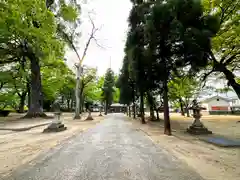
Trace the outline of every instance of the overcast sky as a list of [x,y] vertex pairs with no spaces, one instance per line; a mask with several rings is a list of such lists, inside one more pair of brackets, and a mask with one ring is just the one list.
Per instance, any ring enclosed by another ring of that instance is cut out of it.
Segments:
[[[96,40],[97,38],[99,44],[105,48],[105,49],[100,48],[93,40],[90,45],[85,58],[83,64],[98,68],[98,74],[103,75],[107,68],[111,67],[115,73],[118,73],[121,67],[124,54],[123,51],[125,43],[128,25],[127,20],[131,8],[131,4],[130,0],[117,0],[119,1],[111,0],[89,0],[86,5],[82,5],[82,11],[81,18],[83,22],[80,28],[82,35],[79,41],[79,51],[82,56],[84,47],[89,36],[92,27],[88,17],[88,13],[94,11],[95,14],[91,13],[91,16],[95,24],[95,26],[100,28],[96,35]],[[77,58],[74,52],[68,51],[67,54],[67,63],[71,68],[77,60]],[[111,63],[109,62],[111,58]]]

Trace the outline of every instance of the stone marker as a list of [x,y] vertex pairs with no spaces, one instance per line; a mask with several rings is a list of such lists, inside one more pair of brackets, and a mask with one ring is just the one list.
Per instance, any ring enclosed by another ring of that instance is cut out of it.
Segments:
[[63,131],[67,129],[62,122],[61,117],[60,104],[58,102],[54,102],[52,106],[52,108],[54,112],[54,119],[49,126],[45,129],[44,130],[43,132],[45,133],[46,132],[58,132]]
[[212,132],[207,129],[200,120],[201,116],[202,116],[200,112],[202,110],[206,108],[204,108],[199,106],[199,102],[198,104],[197,100],[193,100],[193,104],[191,108],[188,108],[193,110],[193,117],[195,118],[193,124],[189,127],[187,128],[187,132],[191,134],[197,135],[208,134],[212,134]]

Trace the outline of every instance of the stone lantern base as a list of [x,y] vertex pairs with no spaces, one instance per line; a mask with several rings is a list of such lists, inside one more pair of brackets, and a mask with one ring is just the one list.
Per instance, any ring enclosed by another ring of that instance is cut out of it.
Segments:
[[212,134],[212,131],[209,131],[203,124],[199,125],[193,124],[188,128],[187,127],[187,132],[191,134],[198,135],[203,135]]
[[66,128],[62,122],[52,122],[46,129],[45,128],[43,132],[45,133],[48,132],[58,132],[63,131],[67,129],[67,126]]
[[58,132],[63,131],[67,129],[67,126],[66,128],[60,119],[60,113],[55,113],[55,120],[45,129],[44,129],[43,133],[50,132]]

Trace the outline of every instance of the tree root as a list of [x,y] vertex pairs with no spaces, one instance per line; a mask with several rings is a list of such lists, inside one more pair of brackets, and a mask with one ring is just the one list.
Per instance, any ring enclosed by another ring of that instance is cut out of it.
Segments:
[[87,115],[89,116],[84,120],[94,120],[92,116],[91,115]]
[[41,112],[27,112],[27,114],[19,119],[27,119],[38,118],[51,119],[54,117],[52,116],[47,116],[45,113]]

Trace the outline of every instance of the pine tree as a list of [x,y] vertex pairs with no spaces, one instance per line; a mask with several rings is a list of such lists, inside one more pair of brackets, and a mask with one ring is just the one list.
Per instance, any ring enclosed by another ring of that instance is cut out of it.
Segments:
[[104,82],[102,90],[103,90],[102,97],[103,95],[103,99],[105,103],[105,116],[107,113],[109,108],[113,101],[114,86],[115,84],[114,72],[110,69],[112,68],[108,68],[105,75]]

